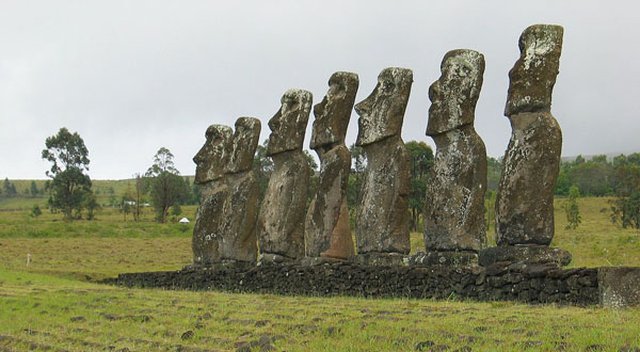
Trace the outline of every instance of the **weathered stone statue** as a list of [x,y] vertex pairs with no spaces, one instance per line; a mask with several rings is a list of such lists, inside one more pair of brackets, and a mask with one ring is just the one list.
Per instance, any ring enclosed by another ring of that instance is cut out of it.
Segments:
[[354,256],[354,249],[349,222],[349,214],[347,206],[347,190],[351,161],[351,155],[344,142],[347,128],[359,84],[358,77],[355,73],[343,72],[336,72],[329,78],[329,89],[323,100],[314,107],[315,120],[313,124],[313,132],[310,146],[318,155],[321,162],[318,188],[310,204],[305,223],[305,253],[307,257],[324,257],[340,259],[347,259]]
[[222,236],[221,225],[224,219],[224,206],[229,194],[229,188],[224,179],[225,168],[230,159],[230,151],[229,146],[232,135],[231,128],[221,125],[211,125],[206,132],[206,142],[193,159],[197,165],[194,183],[201,185],[201,202],[197,212],[192,241],[192,248],[194,256],[193,266],[205,266],[220,262],[219,240]]
[[218,243],[221,261],[247,262],[255,262],[257,257],[256,223],[258,212],[258,184],[252,169],[254,155],[257,147],[261,128],[261,123],[257,118],[243,117],[237,120],[235,124],[235,132],[232,139],[230,148],[231,152],[229,161],[225,168],[225,180],[228,186],[229,194],[224,205],[222,223],[221,237]]
[[367,157],[367,165],[361,191],[361,202],[357,211],[356,224],[356,237],[359,260],[369,264],[394,264],[410,251],[408,223],[409,219],[408,204],[408,196],[410,188],[410,165],[409,156],[400,134],[405,111],[413,80],[412,70],[403,68],[386,68],[380,73],[376,87],[369,97],[354,106],[360,117],[358,121],[359,129],[356,144],[362,147]]
[[562,138],[559,125],[550,112],[552,91],[558,72],[562,45],[563,27],[555,25],[534,25],[527,28],[520,37],[519,44],[521,55],[509,73],[510,84],[505,114],[509,119],[512,127],[512,135],[504,159],[504,164],[496,200],[496,237],[498,248],[490,250],[481,258],[481,262],[509,260],[536,262],[554,262],[558,264],[567,264],[570,260],[570,254],[561,250],[548,248],[554,234],[553,193],[559,170]]
[[258,239],[261,255],[260,262],[277,262],[301,258],[304,254],[304,227],[307,196],[310,173],[310,168],[302,149],[304,137],[312,102],[312,95],[308,91],[292,89],[285,92],[281,100],[281,108],[269,121],[269,126],[272,132],[268,140],[267,155],[271,157],[274,163],[274,168],[262,204],[258,219]]
[[425,244],[428,252],[424,259],[427,264],[445,264],[458,265],[477,262],[477,252],[484,247],[486,240],[484,217],[484,198],[487,181],[487,172],[486,151],[484,143],[474,128],[475,109],[481,89],[485,64],[484,57],[481,53],[471,50],[460,49],[447,52],[443,59],[440,78],[430,86],[429,97],[432,102],[426,134],[434,139],[437,149],[434,163],[427,187],[425,211]]

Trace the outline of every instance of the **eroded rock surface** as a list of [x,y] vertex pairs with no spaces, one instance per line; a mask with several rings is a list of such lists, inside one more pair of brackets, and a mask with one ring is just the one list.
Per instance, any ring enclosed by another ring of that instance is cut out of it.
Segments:
[[276,262],[282,260],[292,260],[300,258],[304,255],[304,226],[306,204],[310,173],[310,168],[302,149],[304,135],[312,102],[312,96],[310,92],[302,90],[287,90],[281,100],[281,107],[275,115],[269,120],[269,126],[272,132],[269,138],[267,149],[267,155],[273,158],[274,168],[262,204],[258,218],[257,234],[262,259],[267,262]]
[[413,80],[412,70],[403,68],[385,68],[378,77],[378,82],[373,92],[363,101],[355,105],[355,109],[360,117],[358,121],[359,130],[356,145],[362,146],[367,158],[367,164],[361,192],[361,201],[356,218],[356,239],[359,256],[389,253],[407,254],[410,249],[408,224],[409,220],[408,203],[408,196],[410,188],[410,158],[400,134],[405,111]]
[[229,190],[224,178],[225,165],[229,162],[231,153],[229,147],[233,132],[228,126],[218,125],[211,125],[206,132],[206,142],[193,159],[196,164],[195,182],[201,186],[201,202],[197,212],[192,241],[193,264],[197,266],[204,265],[210,265],[220,261],[219,245],[218,241],[221,237],[221,225],[224,218],[224,206],[229,194]]
[[562,139],[560,127],[550,112],[552,91],[558,71],[563,29],[559,26],[549,25],[535,25],[526,29],[520,37],[520,47],[521,55],[510,72],[510,86],[505,112],[509,119],[512,127],[512,135],[506,152],[496,200],[496,237],[498,246],[513,245],[550,245],[554,233],[553,193],[559,170]]
[[226,261],[255,262],[257,255],[257,247],[256,224],[258,212],[258,184],[252,168],[253,159],[258,143],[261,127],[260,121],[255,118],[244,117],[238,119],[235,124],[235,132],[231,142],[231,154],[225,177],[228,187],[228,194],[223,211],[222,235],[219,242],[219,249],[221,260]]
[[194,162],[197,164],[195,182],[202,186],[201,203],[197,211],[192,244],[195,266],[206,266],[226,262],[255,262],[257,254],[256,231],[258,185],[251,167],[260,132],[260,120],[244,117],[237,120],[235,134],[228,126],[212,125],[207,130],[205,144],[194,158]]
[[341,259],[348,259],[354,255],[354,248],[349,221],[349,214],[347,206],[347,188],[352,156],[344,143],[346,132],[359,83],[357,74],[347,72],[335,72],[329,80],[329,89],[323,100],[313,108],[315,117],[310,147],[315,150],[319,157],[321,163],[318,187],[307,212],[305,224],[305,254],[309,257],[325,257]]
[[[486,240],[484,217],[484,200],[487,178],[486,151],[484,143],[473,127],[475,107],[480,93],[485,64],[483,55],[473,50],[458,49],[448,52],[442,61],[440,78],[431,85],[429,95],[432,104],[429,110],[429,120],[426,133],[434,139],[437,149],[434,163],[428,185],[425,206],[425,244],[428,251],[445,252],[469,251],[476,252],[484,247]],[[425,257],[425,262],[434,263],[465,262],[457,259],[445,260],[442,252],[438,256],[430,255]],[[461,255],[452,253],[456,258]]]

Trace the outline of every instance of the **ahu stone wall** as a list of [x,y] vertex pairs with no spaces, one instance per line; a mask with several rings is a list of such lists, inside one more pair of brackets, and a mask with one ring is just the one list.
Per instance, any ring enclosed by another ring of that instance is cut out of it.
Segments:
[[280,265],[266,265],[248,268],[234,267],[215,267],[207,269],[185,269],[180,271],[121,274],[110,283],[131,287],[147,287],[171,289],[204,290],[214,290],[232,292],[267,293],[291,295],[381,297],[430,298],[440,299],[455,298],[485,301],[517,301],[535,304],[542,303],[553,303],[583,306],[603,304],[602,294],[604,290],[598,273],[604,269],[593,268],[561,269],[551,265],[535,265],[527,266],[504,263],[495,264],[488,267],[412,266],[368,266],[351,262],[337,261],[313,265],[288,264]]

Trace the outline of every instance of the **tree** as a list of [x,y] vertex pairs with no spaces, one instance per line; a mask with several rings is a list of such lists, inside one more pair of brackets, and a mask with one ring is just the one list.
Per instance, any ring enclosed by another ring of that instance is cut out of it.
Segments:
[[362,147],[352,144],[349,148],[351,155],[352,162],[351,165],[351,169],[348,181],[347,192],[347,201],[350,214],[350,221],[353,225],[355,221],[355,211],[359,205],[361,199],[360,196],[365,169],[367,164],[366,155]]
[[411,188],[409,196],[409,208],[411,212],[411,225],[412,231],[417,231],[420,220],[424,212],[425,198],[428,176],[434,161],[434,157],[432,149],[425,142],[410,141],[405,144],[410,156],[411,184]]
[[186,199],[189,190],[185,188],[185,183],[177,170],[173,161],[174,156],[167,148],[161,147],[154,156],[154,164],[146,171],[146,177],[148,177],[150,184],[150,194],[152,203],[156,213],[156,220],[161,223],[166,222],[170,208]]
[[39,217],[42,213],[41,209],[40,209],[39,205],[34,205],[31,210],[30,216],[35,218]]
[[91,179],[83,172],[88,170],[89,161],[88,152],[83,140],[77,132],[71,133],[63,126],[56,135],[47,138],[45,142],[46,149],[42,150],[42,158],[52,162],[51,170],[46,171],[46,175],[52,179],[49,188],[50,195],[49,204],[52,210],[60,209],[63,214],[65,220],[71,220],[75,217],[80,218],[82,209],[86,206],[86,200],[93,196],[91,190]]
[[139,221],[141,216],[142,210],[141,206],[142,202],[142,197],[145,192],[145,183],[143,177],[138,173],[135,174],[135,204],[133,209],[133,213],[134,221]]
[[569,190],[568,198],[564,206],[567,222],[566,229],[576,229],[581,222],[581,217],[579,208],[577,200],[580,196],[580,192],[578,187],[576,185],[572,185]]
[[35,181],[31,181],[30,188],[30,194],[32,197],[36,197],[40,193],[36,183]]
[[640,153],[635,153],[626,157],[622,156],[618,157],[614,160],[615,170],[615,187],[616,199],[611,201],[611,220],[615,223],[619,223],[625,228],[632,227],[640,230]]
[[262,145],[258,145],[256,151],[253,162],[253,170],[255,174],[258,184],[259,192],[259,201],[261,202],[267,189],[269,180],[274,168],[273,161],[268,157],[266,155],[268,140],[265,140]]
[[4,196],[8,198],[17,196],[17,191],[15,185],[7,178],[6,177],[3,183],[3,192]]

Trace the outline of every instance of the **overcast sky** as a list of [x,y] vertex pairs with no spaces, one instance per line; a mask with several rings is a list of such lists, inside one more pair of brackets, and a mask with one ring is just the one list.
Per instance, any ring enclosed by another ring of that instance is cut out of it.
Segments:
[[[484,83],[476,111],[476,127],[491,156],[502,156],[510,136],[510,126],[503,113],[508,83],[507,73],[518,57],[518,35],[529,25],[537,23],[562,24],[565,29],[564,44],[552,111],[563,129],[563,155],[640,152],[638,102],[640,98],[640,5],[635,1],[542,0],[528,1],[467,0],[425,1],[319,0],[257,1],[106,1],[56,1],[0,0],[0,177],[43,179],[50,164],[40,159],[45,138],[56,133],[63,126],[80,134],[90,151],[90,176],[94,179],[122,179],[147,170],[157,149],[167,147],[174,153],[177,166],[183,175],[194,175],[195,166],[191,160],[204,142],[204,132],[211,123],[231,125],[240,116],[258,117],[263,123],[261,142],[269,136],[267,122],[279,108],[280,97],[289,87],[311,90],[316,104],[327,91],[327,80],[334,71],[344,70],[359,73],[360,87],[356,102],[366,98],[374,88],[378,74],[384,67],[397,66],[413,69],[414,81],[403,128],[404,141],[417,140],[435,145],[425,134],[429,104],[427,89],[438,76],[441,59],[448,50],[467,47],[484,53],[486,61]],[[357,115],[353,113],[346,144],[354,143],[357,132]],[[311,115],[304,148],[311,134]]]

